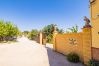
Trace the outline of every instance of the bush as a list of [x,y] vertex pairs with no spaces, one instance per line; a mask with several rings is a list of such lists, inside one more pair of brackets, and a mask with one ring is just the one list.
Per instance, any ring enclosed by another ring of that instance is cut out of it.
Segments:
[[31,40],[35,40],[37,37],[39,33],[38,30],[34,29],[32,31],[28,33],[28,38]]
[[10,22],[1,21],[0,19],[0,41],[11,41],[15,39],[15,36],[16,38],[19,34],[19,30],[18,27]]
[[88,62],[89,66],[99,66],[99,61],[93,60],[91,60]]
[[68,61],[76,63],[80,61],[79,58],[79,56],[75,53],[71,53],[67,55],[67,59]]

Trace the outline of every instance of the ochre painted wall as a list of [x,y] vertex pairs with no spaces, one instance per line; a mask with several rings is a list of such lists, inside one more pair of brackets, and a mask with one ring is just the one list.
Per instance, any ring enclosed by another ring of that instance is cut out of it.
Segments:
[[90,5],[91,15],[92,29],[92,47],[99,48],[99,32],[98,34],[99,30],[99,16],[96,15],[99,15],[99,0],[97,0],[91,4]]
[[80,33],[74,33],[60,34],[53,34],[54,40],[53,39],[54,43],[54,50],[63,54],[66,55],[72,52],[75,53],[77,53],[79,56],[81,61],[82,61],[86,64],[88,64],[88,61],[93,58],[92,57],[91,53],[92,55],[91,50],[92,44],[92,40],[91,36],[92,38],[91,33],[91,26],[90,28],[88,27],[89,28],[85,28],[81,29],[84,30]]
[[46,37],[44,33],[42,32],[40,32],[38,36],[37,42],[43,45],[47,44],[46,43]]
[[91,29],[93,28],[89,27],[91,28],[83,28],[83,33],[82,31],[83,36],[82,34],[83,38],[83,55],[84,63],[87,64],[88,64],[89,60],[92,59],[92,54],[91,50],[92,44],[92,33],[91,35],[92,31]]
[[[92,58],[99,61],[99,0],[97,0],[91,4],[90,5],[90,10],[91,16],[92,30]],[[97,17],[97,15],[98,15],[98,16]]]
[[[56,50],[57,51],[66,55],[69,53],[73,52],[77,53],[80,57],[83,62],[83,48],[82,39],[83,41],[82,37],[82,33],[72,33],[70,34],[57,34],[56,38],[56,42],[55,46]],[[76,39],[75,44],[71,44],[71,41],[68,39],[73,39],[71,38]]]
[[99,62],[99,48],[93,48],[92,46],[92,55],[93,59],[98,60]]

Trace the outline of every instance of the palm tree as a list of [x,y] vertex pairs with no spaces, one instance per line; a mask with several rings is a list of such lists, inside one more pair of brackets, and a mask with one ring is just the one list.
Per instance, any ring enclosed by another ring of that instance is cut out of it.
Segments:
[[78,31],[78,26],[76,26],[78,25],[74,26],[71,28],[67,28],[73,33],[77,33]]

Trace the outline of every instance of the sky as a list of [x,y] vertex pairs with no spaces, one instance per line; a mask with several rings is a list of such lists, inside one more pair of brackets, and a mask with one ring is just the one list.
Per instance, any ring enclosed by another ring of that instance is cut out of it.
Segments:
[[18,26],[21,31],[25,31],[26,30],[31,31],[29,30],[36,29],[40,30],[45,26],[51,24],[57,24],[57,28],[58,27],[65,30],[64,31],[68,30],[67,29],[67,28],[71,28],[73,26],[78,25],[79,27],[80,32],[82,27],[83,27],[84,23],[84,16],[88,16],[86,17],[90,18],[89,0],[0,0],[0,20],[9,21],[13,22],[14,24]]

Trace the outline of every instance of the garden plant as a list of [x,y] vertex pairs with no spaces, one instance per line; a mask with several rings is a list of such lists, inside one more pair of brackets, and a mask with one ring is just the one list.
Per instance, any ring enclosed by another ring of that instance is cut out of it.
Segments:
[[12,41],[16,39],[19,34],[19,29],[16,27],[18,26],[16,26],[10,22],[0,21],[0,41]]
[[67,58],[67,60],[71,62],[76,63],[80,61],[80,59],[78,55],[79,54],[74,53],[70,53],[66,56]]

